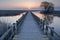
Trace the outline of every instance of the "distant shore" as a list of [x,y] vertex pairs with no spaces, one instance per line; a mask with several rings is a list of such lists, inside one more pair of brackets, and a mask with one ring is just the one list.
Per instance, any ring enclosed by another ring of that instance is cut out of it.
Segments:
[[[0,10],[0,17],[3,16],[12,16],[19,15],[19,14],[24,12],[25,11],[17,10]],[[52,14],[56,16],[59,16],[60,18],[60,11],[54,11],[53,13],[49,13],[47,14]]]
[[12,16],[19,15],[19,14],[24,12],[25,11],[17,10],[0,10],[0,17],[3,16]]

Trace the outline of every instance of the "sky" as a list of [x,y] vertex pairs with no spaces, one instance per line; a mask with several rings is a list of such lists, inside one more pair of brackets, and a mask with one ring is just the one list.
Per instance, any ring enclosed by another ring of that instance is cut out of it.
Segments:
[[13,9],[26,8],[36,8],[40,7],[40,3],[44,1],[46,1],[54,3],[56,7],[60,7],[60,0],[0,0],[0,9]]

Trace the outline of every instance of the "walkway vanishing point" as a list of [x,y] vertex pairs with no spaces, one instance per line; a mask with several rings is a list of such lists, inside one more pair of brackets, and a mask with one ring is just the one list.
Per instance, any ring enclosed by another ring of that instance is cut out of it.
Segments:
[[[30,12],[26,15],[26,18],[25,18],[23,23],[19,29],[18,30],[18,34],[14,36],[16,37],[13,38],[13,40],[47,40],[49,39],[44,35],[43,35],[40,29],[36,23]],[[43,37],[45,36],[45,38]]]
[[[4,33],[0,38],[0,40],[60,40],[60,35],[59,35],[55,32],[53,27],[50,27],[46,25],[46,27],[44,27],[44,21],[41,20],[41,19],[39,19],[37,16],[32,13],[32,12],[29,12],[30,11],[26,12],[26,14],[23,15],[22,17],[16,21],[16,23],[13,23],[13,26],[8,28],[7,32]],[[48,33],[48,30],[50,33]],[[56,36],[55,38],[54,35]],[[49,29],[49,30],[48,29]],[[57,36],[56,35],[57,35]],[[58,37],[57,37],[58,36]]]

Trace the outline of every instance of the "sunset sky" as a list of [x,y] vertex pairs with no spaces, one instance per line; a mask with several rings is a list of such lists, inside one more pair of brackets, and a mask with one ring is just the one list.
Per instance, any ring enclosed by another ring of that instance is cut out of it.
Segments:
[[36,8],[40,7],[40,3],[43,1],[46,1],[51,2],[55,4],[55,6],[59,7],[60,5],[60,0],[0,0],[0,9],[12,9],[25,8],[32,8],[36,7]]

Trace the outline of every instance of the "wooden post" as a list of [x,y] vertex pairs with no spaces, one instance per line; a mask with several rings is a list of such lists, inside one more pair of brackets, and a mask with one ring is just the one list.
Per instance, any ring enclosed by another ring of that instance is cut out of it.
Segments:
[[13,29],[15,32],[15,23],[13,23]]
[[41,28],[43,31],[43,23],[41,19]]
[[42,20],[40,18],[40,28],[42,28]]
[[14,25],[13,29],[16,35],[17,31],[16,23],[13,23],[13,27]]
[[51,30],[51,36],[54,36],[54,27],[52,27]]
[[48,35],[48,26],[46,24],[46,27],[45,34]]
[[18,21],[16,21],[16,25],[18,25]]
[[44,30],[44,20],[42,20],[42,30]]

